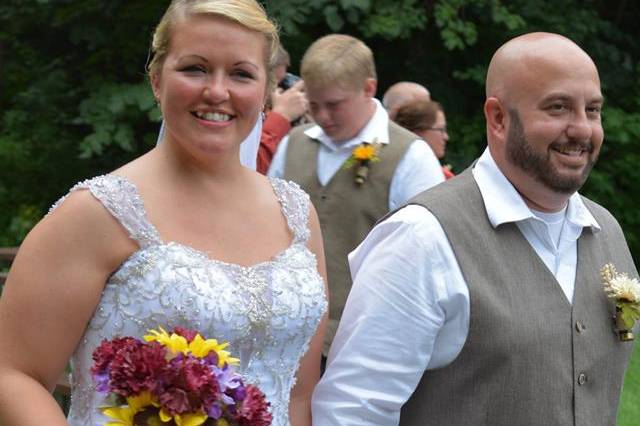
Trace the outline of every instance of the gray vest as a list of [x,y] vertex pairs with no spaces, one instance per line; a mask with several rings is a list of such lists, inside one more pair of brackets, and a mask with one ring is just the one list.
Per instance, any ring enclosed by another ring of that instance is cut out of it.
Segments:
[[424,206],[433,213],[443,227],[469,288],[470,298],[470,319],[469,334],[461,352],[451,364],[439,369],[426,371],[412,396],[402,409],[400,424],[404,426],[423,425],[514,425],[593,426],[614,425],[625,371],[633,348],[633,344],[620,342],[613,329],[613,304],[605,298],[599,271],[604,264],[612,262],[620,272],[638,275],[621,230],[615,219],[602,207],[584,198],[585,204],[602,228],[600,233],[586,227],[578,241],[578,257],[573,306],[568,302],[557,281],[513,223],[503,224],[494,230],[488,220],[480,192],[469,169],[460,176],[414,198],[410,203]]
[[329,325],[327,330],[323,352],[326,355],[333,338],[352,284],[347,259],[348,253],[357,247],[379,219],[388,212],[390,184],[397,165],[410,145],[418,137],[397,125],[389,121],[390,143],[381,147],[378,154],[380,161],[373,163],[370,168],[368,178],[363,184],[359,185],[354,182],[356,165],[349,169],[340,169],[324,187],[317,179],[317,163],[319,142],[306,136],[304,132],[310,125],[296,127],[290,132],[285,165],[285,179],[291,180],[297,183],[308,193],[317,211],[323,235],[330,299]]

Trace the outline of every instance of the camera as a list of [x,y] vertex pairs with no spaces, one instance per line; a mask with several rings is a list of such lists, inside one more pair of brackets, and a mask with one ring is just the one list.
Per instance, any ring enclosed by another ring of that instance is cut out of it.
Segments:
[[294,84],[300,80],[302,78],[291,73],[287,72],[282,80],[278,83],[278,87],[282,89],[282,90],[286,90],[293,86]]

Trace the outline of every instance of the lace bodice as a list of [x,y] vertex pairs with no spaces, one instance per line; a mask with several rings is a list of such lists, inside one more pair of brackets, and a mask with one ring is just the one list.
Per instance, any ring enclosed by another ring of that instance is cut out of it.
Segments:
[[[122,177],[106,175],[77,184],[71,191],[88,189],[122,225],[139,245],[139,250],[126,259],[105,285],[102,296],[72,359],[72,400],[68,420],[70,425],[102,425],[107,420],[97,409],[103,402],[103,394],[95,392],[90,373],[92,352],[102,340],[125,336],[142,337],[149,329],[161,326],[167,330],[180,326],[197,330],[204,336],[230,342],[229,351],[241,360],[237,369],[247,380],[262,389],[270,403],[275,425],[288,425],[289,397],[301,356],[305,353],[327,305],[322,278],[318,275],[315,256],[307,249],[309,198],[297,185],[273,178],[271,183],[294,237],[290,246],[269,260],[250,267],[245,267],[208,258],[204,253],[178,243],[162,241],[156,229],[147,219],[143,203],[134,185]],[[52,209],[64,201],[63,197]]]

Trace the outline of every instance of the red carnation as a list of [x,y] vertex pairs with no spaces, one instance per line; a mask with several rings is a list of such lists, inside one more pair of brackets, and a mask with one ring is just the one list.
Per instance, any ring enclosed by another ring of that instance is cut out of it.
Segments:
[[161,385],[155,391],[162,406],[171,415],[202,410],[207,411],[219,398],[220,391],[217,379],[209,366],[193,356],[180,357],[172,359],[168,368],[164,370],[160,381]]
[[111,363],[110,374],[110,382],[111,390],[116,393],[125,397],[138,394],[143,391],[147,390],[151,391],[155,388],[157,374],[165,369],[167,365],[165,357],[165,348],[156,342],[144,344],[134,339],[130,340],[122,348],[118,350]]
[[92,356],[94,363],[91,369],[93,375],[102,373],[108,369],[110,364],[118,351],[123,348],[135,344],[137,340],[130,337],[126,337],[124,338],[117,338],[110,341],[104,340],[101,342],[100,346],[95,349]]
[[237,414],[234,420],[238,422],[238,426],[270,426],[272,421],[272,416],[268,409],[270,405],[266,400],[265,396],[260,389],[252,385],[246,385],[246,396],[242,402]]
[[174,333],[185,338],[189,344],[194,338],[195,338],[198,333],[194,330],[178,326],[174,328],[173,333]]

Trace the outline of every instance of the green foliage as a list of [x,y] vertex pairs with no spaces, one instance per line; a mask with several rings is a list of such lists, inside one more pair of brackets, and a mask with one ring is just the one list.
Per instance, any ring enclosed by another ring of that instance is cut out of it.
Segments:
[[345,32],[352,33],[359,32],[364,38],[379,37],[387,39],[405,38],[409,37],[413,30],[422,29],[426,23],[426,13],[417,0],[343,0],[337,1],[319,0],[311,2],[303,0],[273,0],[266,3],[267,10],[275,17],[282,28],[285,35],[293,36],[302,33],[309,26],[321,25],[332,32]]
[[435,21],[440,31],[445,47],[449,50],[459,49],[461,50],[476,44],[478,33],[478,22],[474,19],[483,15],[491,16],[491,24],[496,25],[502,25],[510,32],[525,27],[525,21],[521,16],[512,13],[498,0],[477,0],[473,1],[463,0],[441,0],[436,3],[434,10]]
[[134,124],[147,119],[158,122],[162,119],[159,109],[155,107],[155,100],[146,82],[137,84],[104,84],[86,100],[82,101],[79,107],[79,116],[72,122],[76,124],[89,125],[93,131],[84,138],[80,145],[80,158],[87,158],[101,155],[106,147],[114,145],[127,152],[134,152],[135,140],[135,133]]
[[168,3],[115,0],[107,3],[97,0],[53,0],[49,1],[7,0],[0,9],[0,246],[18,245],[26,232],[46,211],[51,204],[78,180],[111,170],[140,154],[151,146],[157,134],[157,114],[150,91],[145,82],[144,69],[151,30]]
[[636,426],[640,417],[640,405],[638,401],[640,401],[640,346],[636,342],[635,350],[626,374],[619,410],[618,422],[618,426]]

